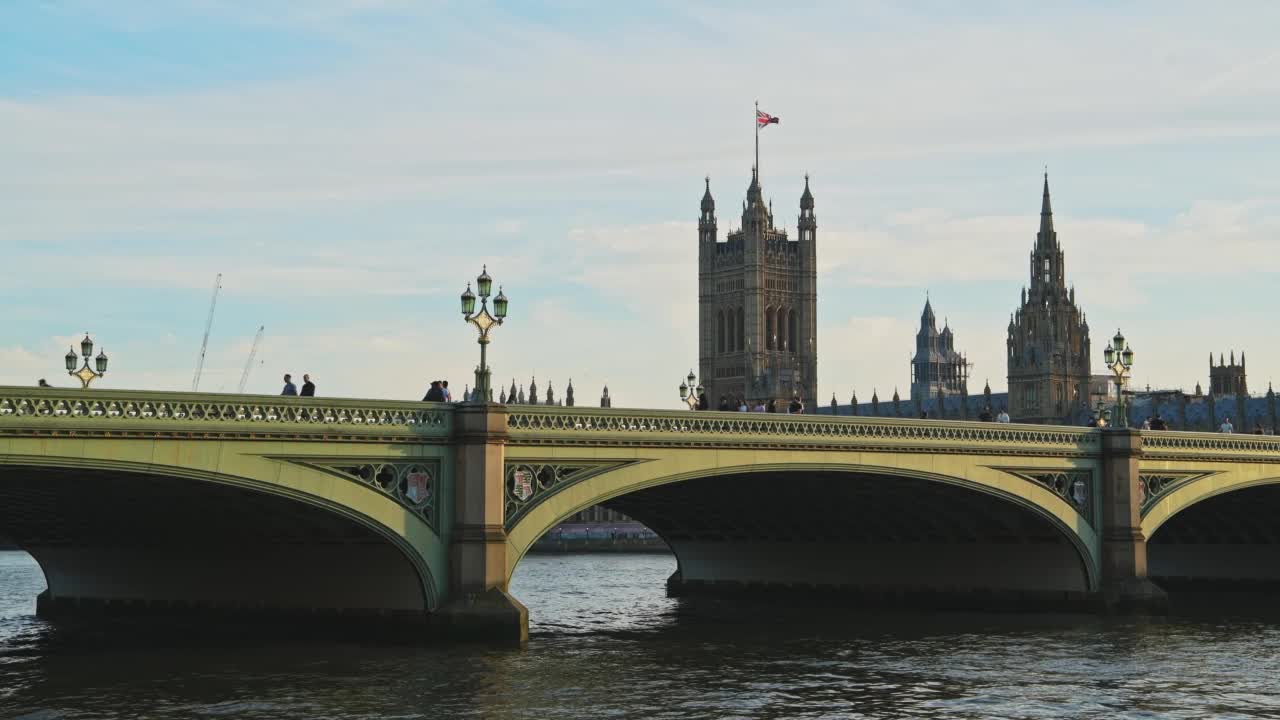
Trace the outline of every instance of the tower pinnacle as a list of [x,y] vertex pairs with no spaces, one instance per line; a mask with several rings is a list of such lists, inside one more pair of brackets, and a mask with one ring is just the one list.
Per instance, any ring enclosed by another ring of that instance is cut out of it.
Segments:
[[1040,230],[1040,234],[1042,238],[1042,242],[1049,243],[1054,243],[1054,233],[1050,195],[1047,174],[1047,170],[1044,175]]

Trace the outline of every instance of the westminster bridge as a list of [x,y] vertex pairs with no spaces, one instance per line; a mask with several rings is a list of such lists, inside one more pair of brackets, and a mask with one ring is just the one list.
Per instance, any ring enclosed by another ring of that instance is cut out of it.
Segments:
[[1191,582],[1203,585],[1280,582],[1280,438],[878,418],[432,403],[152,392],[0,387],[0,535],[28,551],[42,567],[49,588],[36,600],[41,616],[188,611],[373,618],[422,631],[519,644],[527,637],[527,611],[506,590],[516,565],[539,537],[571,514],[600,503],[633,517],[661,535],[679,560],[670,591],[844,592],[853,600],[918,598],[992,606],[1160,611],[1166,599],[1160,584]]

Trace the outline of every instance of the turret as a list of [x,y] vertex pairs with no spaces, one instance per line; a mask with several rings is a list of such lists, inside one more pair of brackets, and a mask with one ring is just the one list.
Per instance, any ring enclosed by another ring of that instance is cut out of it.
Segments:
[[611,400],[608,388],[606,384],[603,389],[602,395],[600,399],[600,408],[611,408]]
[[701,213],[699,223],[699,235],[700,243],[715,243],[717,238],[717,223],[715,213],[715,204],[709,188],[709,175],[705,179],[706,184],[701,203]]
[[805,187],[800,200],[800,213],[798,221],[798,239],[803,242],[813,243],[816,239],[816,216],[814,212],[814,198],[809,187],[809,175],[805,174]]
[[566,388],[565,399],[565,405],[570,407],[574,406],[574,390],[571,378]]
[[531,383],[529,389],[528,400],[529,404],[535,405],[539,403],[536,382],[536,377],[531,379]]
[[933,330],[936,328],[936,317],[931,305],[929,298],[927,296],[926,303],[921,313],[920,326],[922,331]]

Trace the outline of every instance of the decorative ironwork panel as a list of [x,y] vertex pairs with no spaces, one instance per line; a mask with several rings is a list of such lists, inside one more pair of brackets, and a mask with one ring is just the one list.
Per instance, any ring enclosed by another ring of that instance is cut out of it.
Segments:
[[118,424],[121,433],[128,433],[146,424],[150,428],[178,432],[211,431],[317,434],[331,433],[380,434],[388,431],[424,436],[445,437],[451,430],[451,408],[437,404],[279,398],[272,396],[247,396],[153,392],[11,388],[0,388],[0,431],[10,427],[64,429],[69,433]]
[[504,527],[509,531],[529,511],[563,489],[603,472],[626,465],[631,461],[605,462],[601,463],[572,461],[567,462],[547,461],[507,462],[505,469],[505,484]]
[[437,460],[423,460],[387,462],[372,461],[368,462],[348,461],[333,463],[293,460],[301,464],[324,470],[373,488],[392,499],[424,520],[435,531],[439,531],[438,515],[441,489],[440,466]]
[[1166,471],[1139,474],[1139,487],[1141,494],[1140,514],[1145,515],[1160,499],[1176,489],[1196,480],[1218,474],[1218,471],[1194,471],[1188,472]]
[[1093,471],[1088,469],[1078,470],[1049,470],[1038,468],[1010,468],[1001,467],[994,468],[1038,485],[1050,491],[1066,502],[1080,514],[1091,527],[1095,526],[1094,517],[1094,497],[1096,490]]

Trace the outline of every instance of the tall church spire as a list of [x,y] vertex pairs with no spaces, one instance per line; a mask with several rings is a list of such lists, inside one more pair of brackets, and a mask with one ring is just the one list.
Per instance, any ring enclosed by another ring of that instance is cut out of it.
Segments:
[[1051,247],[1056,247],[1056,234],[1054,231],[1049,186],[1046,171],[1044,175],[1044,179],[1040,225],[1038,237],[1039,244]]
[[1066,283],[1063,252],[1054,229],[1047,169],[1043,179],[1040,221],[1034,248],[1030,254],[1031,285],[1023,290],[1020,306],[1008,328],[1008,370],[1010,411],[1019,421],[1066,423],[1088,405],[1090,374],[1089,327],[1076,302],[1074,291]]

